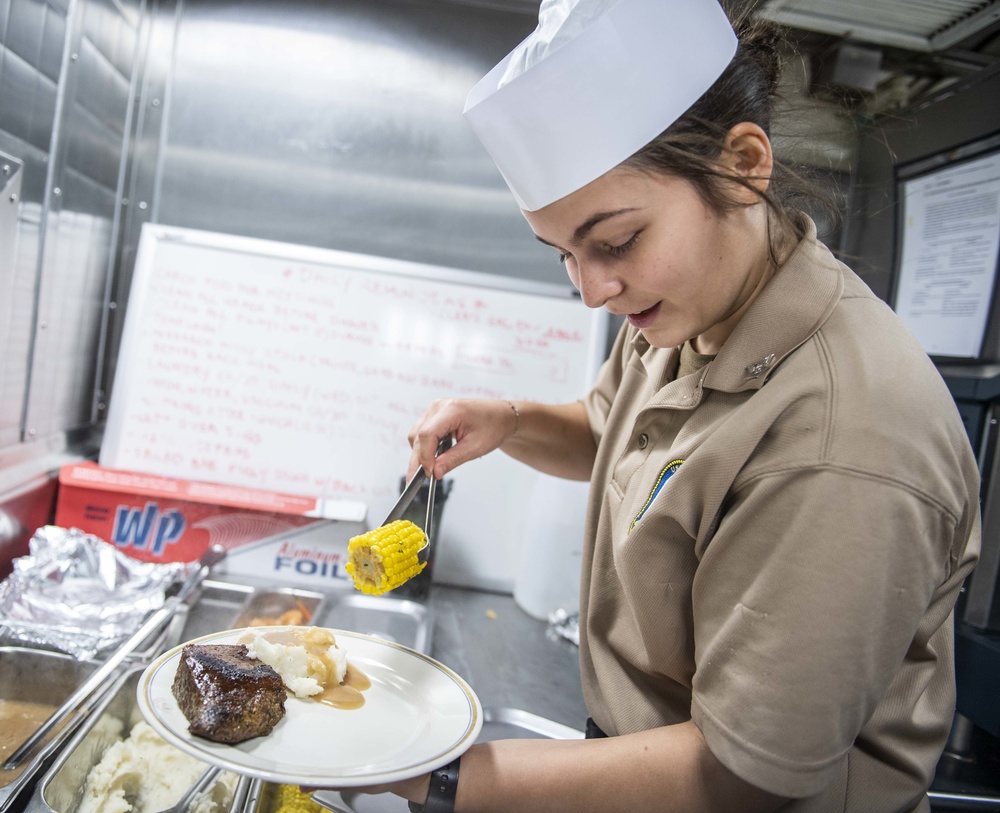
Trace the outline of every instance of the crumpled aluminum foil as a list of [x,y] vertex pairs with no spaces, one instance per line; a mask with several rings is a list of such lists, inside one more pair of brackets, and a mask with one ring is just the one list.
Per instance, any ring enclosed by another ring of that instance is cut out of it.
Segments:
[[579,647],[579,612],[570,612],[564,609],[558,609],[551,612],[548,617],[549,624],[546,630],[547,637],[551,640],[556,640],[564,638]]
[[46,526],[36,531],[29,544],[30,555],[13,560],[13,573],[0,584],[0,641],[9,644],[37,646],[69,653],[80,659],[95,658],[113,649],[139,628],[146,616],[164,605],[166,591],[175,583],[184,579],[197,563],[147,563],[131,559],[103,540],[74,528]]

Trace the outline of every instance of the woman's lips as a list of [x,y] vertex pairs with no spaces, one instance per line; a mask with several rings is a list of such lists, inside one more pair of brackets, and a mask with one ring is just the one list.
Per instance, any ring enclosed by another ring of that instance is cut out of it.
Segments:
[[627,319],[630,324],[637,329],[641,329],[650,325],[654,322],[660,307],[660,302],[651,307],[638,313],[628,314]]

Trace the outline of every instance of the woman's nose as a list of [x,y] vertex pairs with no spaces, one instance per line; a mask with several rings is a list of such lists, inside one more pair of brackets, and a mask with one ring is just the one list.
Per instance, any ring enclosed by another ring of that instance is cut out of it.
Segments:
[[578,263],[574,273],[571,273],[571,279],[578,290],[584,303],[587,307],[596,309],[604,306],[622,291],[623,287],[617,276],[611,273],[599,263],[590,262],[588,263]]

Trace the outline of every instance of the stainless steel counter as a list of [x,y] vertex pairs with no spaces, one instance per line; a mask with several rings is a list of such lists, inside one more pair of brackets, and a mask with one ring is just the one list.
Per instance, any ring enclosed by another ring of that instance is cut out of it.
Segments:
[[428,603],[433,610],[434,624],[431,655],[463,676],[474,689],[488,713],[501,709],[519,709],[580,731],[584,728],[587,712],[582,698],[577,646],[566,639],[547,635],[547,623],[533,618],[519,608],[511,596],[435,585],[431,589]]

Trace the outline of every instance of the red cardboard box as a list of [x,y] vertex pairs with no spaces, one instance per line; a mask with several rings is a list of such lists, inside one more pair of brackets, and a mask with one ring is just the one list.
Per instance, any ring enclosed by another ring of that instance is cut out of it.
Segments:
[[325,519],[362,521],[367,513],[364,503],[342,500],[324,500],[239,487],[171,478],[106,468],[90,461],[65,465],[60,470],[55,522],[59,527],[75,527],[115,545],[127,555],[138,560],[157,562],[197,560],[209,545],[219,543],[229,550]]

